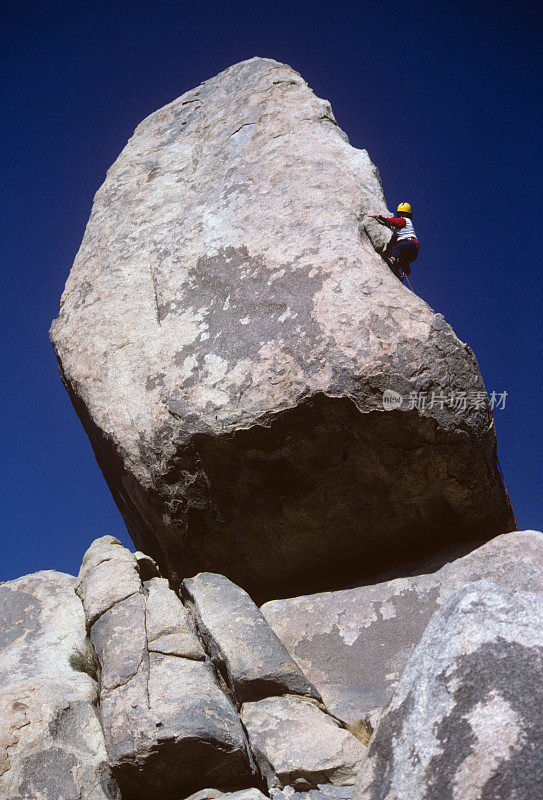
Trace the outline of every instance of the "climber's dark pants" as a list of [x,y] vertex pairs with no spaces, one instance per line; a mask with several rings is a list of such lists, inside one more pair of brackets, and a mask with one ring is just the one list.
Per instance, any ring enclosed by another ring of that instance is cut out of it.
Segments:
[[419,244],[413,240],[405,239],[396,242],[390,253],[391,257],[395,259],[397,266],[401,268],[406,274],[410,274],[410,263],[416,260],[419,250]]

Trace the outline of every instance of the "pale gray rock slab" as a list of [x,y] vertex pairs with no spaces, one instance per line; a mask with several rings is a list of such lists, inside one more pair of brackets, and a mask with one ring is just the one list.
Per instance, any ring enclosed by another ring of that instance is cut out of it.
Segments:
[[76,582],[75,577],[53,571],[42,571],[0,585],[0,797],[12,800],[40,799],[45,800],[120,800],[120,795],[108,765],[103,733],[96,712],[97,684],[89,675],[71,666],[79,663],[88,646],[83,607],[74,590]]
[[325,712],[312,700],[295,696],[286,695],[243,704],[241,711],[241,717],[246,729],[252,749],[270,788],[291,786],[298,790],[315,788],[324,783],[341,786],[353,784],[366,753],[366,747]]
[[143,662],[148,657],[145,599],[142,593],[135,593],[117,603],[101,615],[92,626],[90,636],[101,666],[100,684],[102,690],[112,690],[124,684],[137,674]]
[[109,561],[119,561],[133,564],[135,555],[122,545],[119,539],[111,535],[105,535],[94,540],[84,553],[80,570],[78,583],[85,576],[102,563]]
[[186,800],[217,800],[220,798],[230,800],[268,800],[270,799],[258,789],[254,787],[234,792],[222,792],[216,789],[204,789],[189,796]]
[[219,798],[224,796],[223,792],[217,789],[211,788],[206,788],[208,789],[203,789],[188,796],[185,800],[215,800],[215,798]]
[[75,590],[83,602],[88,628],[92,626],[99,616],[120,601],[141,590],[141,582],[136,557],[113,536],[104,536],[94,541],[84,555]]
[[235,709],[227,695],[221,690],[208,663],[150,652],[148,665],[142,665],[138,674],[124,685],[110,692],[104,691],[101,697],[103,722],[109,758],[123,793],[123,800],[145,800],[152,796],[184,796],[210,783],[224,789],[248,786],[255,780],[254,767],[250,758],[246,737]]
[[150,752],[156,743],[155,721],[150,708],[148,694],[149,670],[149,660],[141,665],[137,673],[126,682],[111,690],[100,688],[100,711],[109,762],[120,784],[124,796],[127,791],[125,784],[125,772],[131,772],[139,763],[145,769],[144,759],[139,757],[139,751]]
[[146,601],[146,617],[145,621],[149,651],[166,654],[182,656],[199,660],[205,660],[205,652],[195,630],[193,622],[189,612],[177,596],[170,588],[167,580],[162,578],[154,578],[144,584],[147,592]]
[[[459,539],[483,539],[513,529],[514,522],[496,466],[494,421],[476,359],[443,319],[395,278],[369,239],[369,213],[388,213],[379,176],[366,151],[353,148],[335,121],[329,102],[315,96],[298,73],[274,60],[257,58],[233,66],[142,121],[100,187],[51,332],[63,379],[136,546],[153,557],[173,584],[204,569],[225,574],[260,600],[347,585],[412,557],[413,550],[433,551]],[[404,397],[426,393],[426,407],[384,410],[383,390],[392,389]],[[478,398],[478,406],[455,407],[441,401],[430,404],[432,393]]]
[[543,593],[543,532],[525,531],[506,534],[494,539],[461,558],[451,561],[435,571],[340,591],[267,602],[261,610],[270,625],[308,677],[320,692],[328,709],[345,722],[352,723],[369,716],[373,724],[390,700],[408,660],[419,641],[432,615],[451,593],[467,583],[486,577],[507,589]]
[[[149,695],[151,708],[158,718],[167,720],[163,727],[185,731],[187,739],[200,739],[204,742],[215,741],[224,749],[239,753],[243,757],[241,761],[246,761],[246,741],[238,715],[228,695],[219,688],[210,664],[160,654],[150,653]],[[182,685],[183,689],[182,696],[177,700],[175,712],[172,711],[175,697]]]
[[204,638],[209,653],[240,703],[273,695],[289,693],[311,696],[320,700],[320,695],[285,648],[247,592],[222,575],[210,573],[202,573],[184,581],[182,590],[192,607],[200,634]]
[[444,800],[449,797],[470,800],[540,800],[543,781],[543,595],[502,588],[485,580],[469,584],[453,593],[432,618],[403,675],[391,702],[382,716],[369,748],[355,795],[358,800]]
[[287,786],[282,789],[274,788],[270,789],[270,797],[274,800],[351,800],[354,792],[354,786],[335,786],[324,784],[317,787],[319,788],[302,791],[296,791],[292,786]]
[[[241,722],[231,699],[219,685],[197,635],[189,613],[164,578],[154,577],[141,584],[137,558],[111,537],[102,537],[89,548],[83,562],[79,587],[90,623],[90,634],[100,666],[100,710],[109,764],[126,800],[145,800],[154,795],[169,797],[173,794],[189,793],[215,781],[219,788],[241,788],[253,782],[254,768]],[[102,588],[107,599],[100,596]]]

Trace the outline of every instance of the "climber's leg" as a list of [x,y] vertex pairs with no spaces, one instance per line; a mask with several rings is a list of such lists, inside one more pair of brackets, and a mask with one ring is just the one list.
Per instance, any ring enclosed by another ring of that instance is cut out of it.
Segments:
[[391,252],[391,257],[394,258],[396,266],[403,271],[404,274],[409,275],[411,271],[410,264],[417,259],[418,251],[418,243],[412,240],[407,239],[396,242]]
[[400,269],[400,265],[399,261],[395,256],[391,255],[386,259],[389,266],[394,275],[403,283],[404,278],[402,274]]

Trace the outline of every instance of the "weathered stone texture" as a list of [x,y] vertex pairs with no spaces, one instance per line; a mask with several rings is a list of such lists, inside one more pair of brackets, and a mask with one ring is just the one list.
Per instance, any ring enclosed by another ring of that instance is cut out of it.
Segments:
[[120,541],[112,536],[104,536],[94,541],[85,554],[79,574],[76,592],[83,602],[88,627],[90,628],[97,618],[116,603],[142,590],[137,560],[133,554],[121,545]]
[[430,562],[421,574],[384,581],[347,590],[269,602],[262,607],[262,613],[288,650],[320,692],[329,710],[345,722],[353,723],[368,716],[374,721],[390,700],[409,658],[420,639],[432,615],[451,593],[465,584],[485,577],[507,589],[543,593],[543,532],[525,531],[500,536],[463,557],[452,561],[436,570]]
[[13,800],[120,800],[120,794],[108,766],[103,734],[95,709],[97,682],[81,669],[92,671],[83,608],[74,591],[75,577],[53,571],[42,571],[0,585],[0,798]]
[[186,800],[267,800],[267,797],[259,790],[253,787],[247,789],[234,792],[228,792],[226,793],[216,789],[204,789],[189,796]]
[[292,786],[287,786],[282,789],[274,787],[270,789],[269,793],[272,800],[351,800],[354,792],[354,785],[342,786],[336,786],[328,784],[319,784],[318,788],[296,791]]
[[146,800],[154,796],[183,796],[210,783],[224,789],[250,785],[255,778],[250,767],[246,740],[239,718],[231,701],[219,687],[209,663],[150,652],[148,668],[142,670],[128,683],[111,692],[103,691],[101,695],[103,720],[109,757],[123,791],[123,800]]
[[270,787],[282,787],[291,786],[297,789],[317,788],[319,784],[353,785],[366,752],[364,745],[309,699],[287,695],[243,704],[241,713],[252,747]]
[[[142,121],[95,196],[91,217],[51,331],[62,376],[135,543],[159,562],[162,574],[176,582],[203,569],[225,574],[260,599],[337,587],[383,570],[385,560],[400,562],[418,550],[429,552],[461,538],[484,538],[513,529],[513,520],[496,466],[494,425],[476,360],[443,319],[397,281],[370,242],[368,212],[387,212],[378,173],[365,151],[352,148],[335,121],[329,103],[316,97],[295,70],[271,60],[257,58],[235,65]],[[464,411],[437,403],[424,409],[384,411],[381,394],[387,387],[398,392],[474,393],[484,401]]]
[[364,763],[355,797],[359,800],[496,800],[540,800],[543,781],[543,594],[501,588],[485,580],[470,584],[454,592],[433,617],[402,676],[392,701],[381,718]]
[[195,630],[193,622],[189,612],[170,588],[166,579],[155,578],[144,584],[147,591],[146,608],[146,624],[147,641],[149,650],[158,653],[181,656],[198,660],[205,660],[205,652]]
[[[244,731],[232,700],[220,686],[195,630],[189,613],[164,579],[156,577],[142,583],[137,572],[139,561],[111,537],[104,537],[92,544],[84,558],[80,576],[79,589],[90,621],[90,634],[100,665],[100,707],[108,758],[123,794],[123,800],[147,800],[152,796],[182,796],[213,783],[219,788],[240,788],[252,784],[255,772]],[[103,585],[108,602],[99,603],[99,589]],[[132,583],[133,574],[137,576],[137,586]],[[118,587],[115,596],[111,587]],[[125,597],[127,589],[134,590]]]
[[184,580],[183,592],[192,605],[199,629],[218,668],[224,676],[239,703],[287,693],[305,695],[321,700],[318,693],[289,654],[249,595],[224,576],[210,573],[200,573],[192,579]]

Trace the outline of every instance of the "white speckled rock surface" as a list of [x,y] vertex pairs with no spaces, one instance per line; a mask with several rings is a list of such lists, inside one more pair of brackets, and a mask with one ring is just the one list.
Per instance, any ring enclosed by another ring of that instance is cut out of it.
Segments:
[[528,800],[540,800],[543,781],[543,595],[501,588],[486,580],[468,584],[455,592],[434,615],[406,668],[391,702],[382,716],[369,748],[355,796],[359,800]]
[[486,577],[506,589],[543,593],[543,532],[523,531],[500,536],[461,558],[454,559],[437,570],[430,564],[422,573],[345,590],[268,602],[262,608],[262,613],[292,656],[321,693],[328,709],[345,722],[352,723],[367,716],[374,722],[390,700],[409,658],[420,639],[432,615],[453,592],[467,583]]
[[455,335],[442,318],[396,280],[378,253],[381,232],[366,214],[387,211],[378,174],[366,151],[354,149],[336,124],[329,103],[315,96],[295,70],[271,60],[257,58],[235,65],[142,121],[97,192],[83,242],[69,277],[51,334],[65,383],[136,545],[157,560],[163,574],[175,581],[202,570],[223,573],[261,599],[328,588],[375,572],[417,548],[430,551],[459,538],[483,538],[512,529],[513,523],[495,463],[495,434],[488,402],[464,412],[434,405],[433,409],[384,411],[382,391],[484,393],[484,387],[474,355]]

